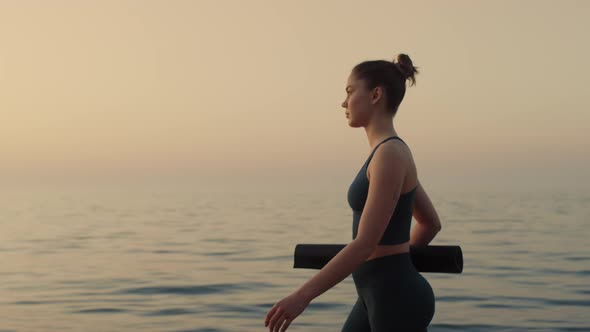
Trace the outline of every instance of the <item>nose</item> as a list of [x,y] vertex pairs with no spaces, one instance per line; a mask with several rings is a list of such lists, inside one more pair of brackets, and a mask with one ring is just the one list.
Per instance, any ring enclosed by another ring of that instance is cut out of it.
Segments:
[[341,107],[346,108],[347,108],[347,103],[345,100],[343,103],[342,101]]

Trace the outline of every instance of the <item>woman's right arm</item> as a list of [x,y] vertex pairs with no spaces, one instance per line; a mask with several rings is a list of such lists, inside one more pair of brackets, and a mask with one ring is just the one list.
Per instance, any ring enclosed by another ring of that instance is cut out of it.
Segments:
[[418,180],[418,185],[416,191],[413,212],[413,216],[416,222],[411,231],[410,241],[410,245],[416,247],[428,245],[442,228],[440,220],[438,215],[427,194]]

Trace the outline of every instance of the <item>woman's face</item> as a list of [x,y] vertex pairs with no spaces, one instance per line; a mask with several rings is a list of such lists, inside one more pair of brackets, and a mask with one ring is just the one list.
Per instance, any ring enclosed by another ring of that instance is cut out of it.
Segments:
[[347,96],[345,100],[342,104],[342,106],[346,111],[346,117],[348,118],[349,126],[354,127],[360,127],[364,126],[368,123],[372,108],[371,97],[371,92],[367,89],[365,81],[357,79],[356,78],[353,72],[349,76],[346,87],[346,94]]

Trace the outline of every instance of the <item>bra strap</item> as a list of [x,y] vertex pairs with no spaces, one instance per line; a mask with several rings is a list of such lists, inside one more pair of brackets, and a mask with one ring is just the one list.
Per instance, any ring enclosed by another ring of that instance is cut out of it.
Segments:
[[366,165],[368,166],[374,154],[379,146],[389,140],[393,139],[397,139],[401,141],[405,144],[405,143],[402,139],[397,136],[392,136],[387,138],[378,144],[377,145],[373,150],[368,159]]

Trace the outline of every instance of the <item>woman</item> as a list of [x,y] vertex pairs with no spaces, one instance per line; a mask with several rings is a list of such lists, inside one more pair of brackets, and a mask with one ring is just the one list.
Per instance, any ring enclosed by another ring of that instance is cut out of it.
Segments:
[[[346,88],[347,98],[342,104],[350,127],[364,127],[372,152],[349,187],[348,202],[353,211],[353,240],[336,255],[312,278],[297,290],[274,305],[266,315],[265,324],[272,332],[285,331],[290,324],[307,306],[312,300],[352,274],[358,298],[342,328],[342,332],[426,331],[434,315],[435,305],[434,294],[429,284],[413,266],[409,253],[410,247],[427,245],[441,229],[439,218],[428,196],[418,180],[416,167],[410,150],[403,140],[398,137],[393,125],[393,119],[405,94],[406,80],[415,85],[415,76],[418,72],[407,55],[401,53],[394,62],[380,60],[363,62],[354,67],[348,79]],[[413,215],[417,223],[410,233],[410,224]]]

